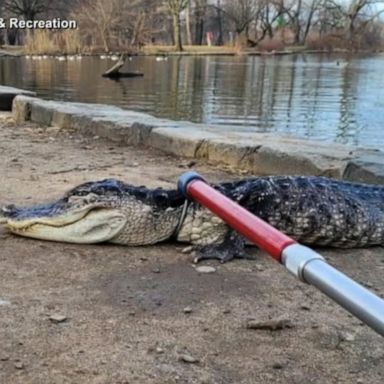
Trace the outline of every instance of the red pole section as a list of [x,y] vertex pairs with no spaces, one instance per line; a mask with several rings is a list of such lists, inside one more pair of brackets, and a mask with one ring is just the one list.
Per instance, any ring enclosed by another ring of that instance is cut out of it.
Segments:
[[220,193],[200,179],[192,179],[186,186],[186,194],[202,205],[206,207],[222,219],[232,227],[278,261],[281,262],[282,251],[289,245],[297,242],[263,221],[235,202]]

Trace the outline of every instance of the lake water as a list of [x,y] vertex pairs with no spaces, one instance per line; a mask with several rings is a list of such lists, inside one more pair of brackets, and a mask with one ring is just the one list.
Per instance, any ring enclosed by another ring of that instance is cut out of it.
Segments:
[[100,74],[112,65],[112,61],[95,57],[85,57],[81,60],[59,61],[53,58],[42,60],[9,57],[0,59],[0,83],[36,91],[40,97],[59,100],[103,103],[117,105],[123,108],[145,112],[158,117],[222,125],[230,125],[242,130],[262,132],[279,132],[296,136],[348,144],[384,148],[384,56],[356,57],[351,58],[329,55],[306,55],[254,57],[222,57],[218,56],[204,57],[169,57],[167,61],[157,61],[155,57],[134,57],[122,70],[144,72],[144,78],[128,78],[117,81],[102,78]]

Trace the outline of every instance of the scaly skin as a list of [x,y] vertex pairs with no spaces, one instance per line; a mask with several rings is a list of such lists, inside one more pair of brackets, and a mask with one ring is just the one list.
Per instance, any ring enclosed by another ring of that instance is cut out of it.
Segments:
[[[2,209],[0,220],[12,233],[47,240],[83,243],[109,242],[128,245],[140,245],[153,244],[174,237],[179,241],[190,242],[203,252],[202,258],[209,257],[219,258],[225,261],[234,257],[242,257],[243,240],[221,220],[196,203],[187,201],[177,190],[150,189],[129,185],[114,179],[85,183],[71,190],[56,202],[25,208],[9,206]],[[222,183],[214,186],[221,192],[275,227],[304,244],[339,247],[361,247],[384,244],[384,186],[352,183],[319,177],[306,177],[272,176],[246,179],[231,183]],[[185,217],[181,218],[184,204],[188,204]]]

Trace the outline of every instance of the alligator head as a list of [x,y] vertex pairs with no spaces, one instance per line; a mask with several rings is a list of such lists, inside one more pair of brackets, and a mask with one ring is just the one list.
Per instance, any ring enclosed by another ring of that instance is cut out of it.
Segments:
[[177,226],[182,204],[179,198],[171,199],[175,204],[168,204],[169,197],[172,191],[156,190],[150,190],[143,187],[135,187],[114,179],[105,179],[105,180],[85,183],[76,187],[68,192],[61,198],[54,202],[28,207],[18,207],[11,205],[4,207],[0,213],[0,221],[12,232],[19,235],[40,239],[76,243],[95,243],[108,241],[122,244],[137,245],[150,244],[168,238]]

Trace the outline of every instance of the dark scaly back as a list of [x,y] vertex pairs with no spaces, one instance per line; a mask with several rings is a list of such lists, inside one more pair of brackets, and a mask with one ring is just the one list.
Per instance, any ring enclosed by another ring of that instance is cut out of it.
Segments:
[[247,179],[232,183],[224,183],[217,186],[220,191],[272,225],[303,243],[344,247],[354,247],[378,244],[384,244],[384,187],[379,186],[346,182],[321,177],[283,176],[273,176]]

